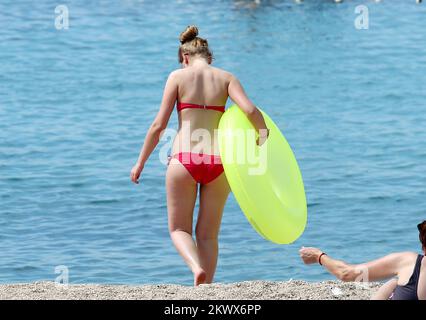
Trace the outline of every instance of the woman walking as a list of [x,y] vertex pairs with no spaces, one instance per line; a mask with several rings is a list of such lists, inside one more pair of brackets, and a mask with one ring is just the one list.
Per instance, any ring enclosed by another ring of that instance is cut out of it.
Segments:
[[[194,276],[194,285],[213,282],[218,256],[218,237],[223,211],[230,189],[220,159],[216,131],[226,103],[229,96],[245,113],[259,134],[258,145],[266,140],[268,133],[262,114],[248,98],[237,78],[228,72],[211,66],[213,56],[206,40],[199,37],[197,26],[189,26],[181,33],[178,54],[179,61],[182,65],[182,69],[173,71],[168,77],[159,111],[148,131],[138,159],[131,172],[131,180],[137,183],[146,162],[158,143],[161,133],[167,126],[169,119],[176,103],[178,113],[179,129],[172,146],[172,156],[169,162],[166,175],[166,183],[169,230],[174,245],[191,270]],[[195,230],[196,240],[193,239],[193,213],[197,196],[199,196],[199,211]],[[190,139],[195,135],[197,139]]]

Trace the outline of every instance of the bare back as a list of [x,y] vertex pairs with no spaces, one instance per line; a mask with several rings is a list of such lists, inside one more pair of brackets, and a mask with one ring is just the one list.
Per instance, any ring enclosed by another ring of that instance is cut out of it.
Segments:
[[179,69],[178,100],[181,102],[192,103],[204,105],[225,105],[228,98],[228,88],[231,76],[231,74],[220,69],[208,66],[198,66],[190,67],[180,70]]
[[[178,84],[178,91],[177,98],[178,102],[212,106],[224,106],[228,98],[228,89],[232,76],[230,73],[206,64],[202,64],[175,71]],[[179,112],[179,131],[174,141],[172,153],[183,152],[196,152],[208,154],[219,154],[217,140],[216,130],[218,126],[222,113],[214,110],[202,109],[184,109]]]

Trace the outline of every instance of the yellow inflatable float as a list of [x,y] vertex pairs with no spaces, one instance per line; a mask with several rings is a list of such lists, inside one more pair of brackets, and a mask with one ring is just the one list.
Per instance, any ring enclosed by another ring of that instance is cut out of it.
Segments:
[[220,153],[226,176],[232,191],[241,209],[254,229],[266,239],[279,244],[288,244],[294,242],[304,231],[307,219],[307,210],[306,199],[302,177],[295,157],[283,134],[267,114],[261,110],[270,131],[267,141],[261,146],[256,145],[256,134],[252,125],[239,106],[232,105],[223,115],[220,121],[218,134],[219,140]]

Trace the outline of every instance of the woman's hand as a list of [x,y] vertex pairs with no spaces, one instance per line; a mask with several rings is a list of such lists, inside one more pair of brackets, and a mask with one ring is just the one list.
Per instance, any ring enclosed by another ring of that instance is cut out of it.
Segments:
[[263,145],[266,141],[269,136],[269,129],[260,129],[259,131],[259,135],[256,141],[256,144],[259,146]]
[[310,247],[302,247],[299,251],[300,256],[302,260],[303,260],[305,264],[309,264],[318,263],[319,259],[319,257],[322,253],[322,251],[316,248]]
[[134,165],[131,171],[130,177],[132,182],[134,182],[136,184],[140,183],[139,182],[139,178],[144,166],[143,165],[143,164],[138,163]]

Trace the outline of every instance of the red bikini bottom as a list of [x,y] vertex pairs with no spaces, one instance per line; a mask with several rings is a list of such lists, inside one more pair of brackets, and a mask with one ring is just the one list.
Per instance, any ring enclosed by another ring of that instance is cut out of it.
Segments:
[[188,171],[197,183],[206,184],[212,181],[218,177],[224,170],[220,157],[216,155],[211,155],[199,153],[183,152],[174,155],[171,157],[178,160]]

